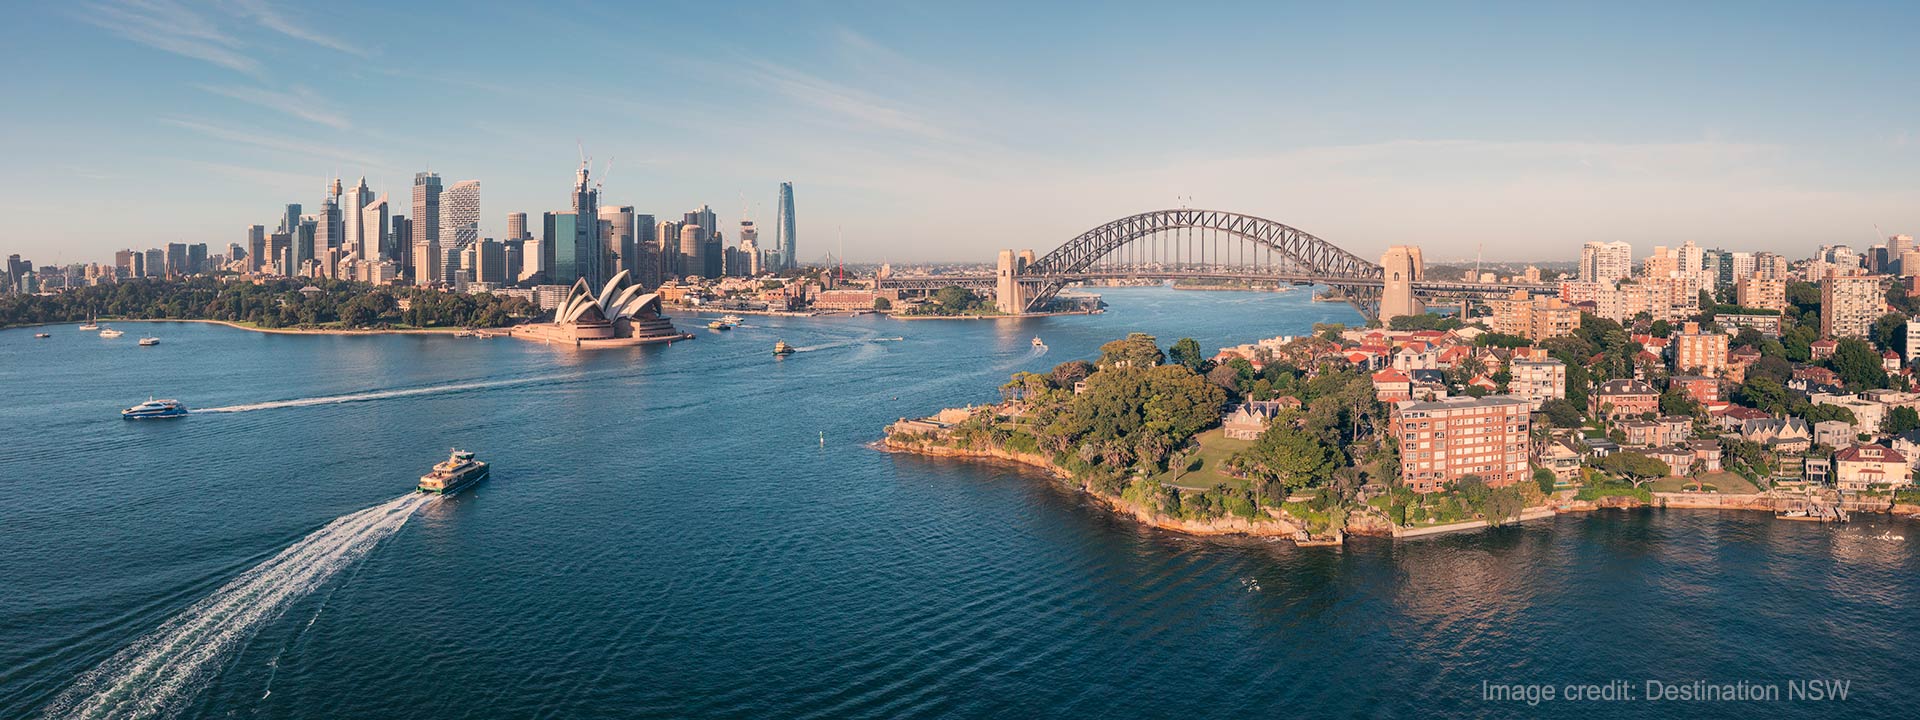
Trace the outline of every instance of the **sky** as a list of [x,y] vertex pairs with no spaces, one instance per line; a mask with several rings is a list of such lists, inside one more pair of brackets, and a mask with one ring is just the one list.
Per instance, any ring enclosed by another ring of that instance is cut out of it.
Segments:
[[744,213],[772,235],[778,182],[794,182],[802,260],[838,251],[856,261],[990,261],[998,248],[1050,250],[1086,230],[1127,214],[1186,205],[1242,212],[1288,224],[1369,258],[1392,244],[1416,244],[1432,259],[1572,260],[1587,240],[1629,240],[1639,254],[1678,243],[1805,255],[1821,244],[1871,245],[1883,234],[1920,232],[1920,4],[1782,3],[1184,3],[801,2],[496,3],[81,0],[0,7],[0,254],[19,253],[40,264],[110,260],[114,249],[206,241],[218,252],[253,224],[272,226],[287,202],[316,206],[330,177],[361,178],[406,208],[415,171],[482,182],[482,235],[503,235],[506,213],[564,210],[583,146],[604,186],[602,203],[672,218],[707,203],[732,227]]

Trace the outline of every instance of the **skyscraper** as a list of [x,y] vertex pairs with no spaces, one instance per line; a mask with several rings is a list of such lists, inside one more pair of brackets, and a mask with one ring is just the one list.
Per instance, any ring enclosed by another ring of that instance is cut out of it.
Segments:
[[440,208],[442,189],[439,175],[429,172],[416,173],[414,181],[411,220],[411,245],[410,252],[414,270],[414,279],[417,284],[426,285],[440,280]]
[[658,222],[656,229],[658,269],[661,281],[682,276],[679,248],[680,223],[668,220]]
[[634,206],[621,206],[613,208],[604,208],[599,211],[599,216],[606,234],[604,238],[608,254],[618,258],[617,264],[608,266],[608,278],[618,271],[627,271],[631,275],[637,272],[636,262],[639,254],[636,243]]
[[344,196],[342,209],[343,219],[345,252],[355,253],[362,260],[376,259],[379,252],[378,235],[384,232],[384,223],[369,226],[365,220],[365,208],[374,201],[374,195],[367,185],[364,175]]
[[188,264],[187,246],[182,243],[169,243],[166,249],[165,262],[166,274],[173,277],[182,277],[192,273]]
[[527,215],[523,212],[512,212],[507,215],[507,231],[505,241],[523,241],[532,238],[527,232]]
[[247,252],[247,268],[250,273],[260,273],[270,260],[267,256],[268,252],[267,237],[264,225],[252,225],[248,227],[246,245]]
[[584,235],[582,225],[597,225],[597,219],[588,219],[583,222],[580,216],[572,212],[551,212],[543,214],[543,232],[540,251],[545,254],[544,266],[549,284],[570,285],[584,276],[583,266],[587,264],[589,256],[597,257],[599,249],[596,245],[584,243],[580,240]]
[[635,239],[634,281],[648,288],[658,287],[662,280],[659,247],[658,230],[654,216],[650,214],[636,214],[633,219]]
[[702,255],[705,245],[703,241],[704,229],[696,224],[683,222],[679,229],[679,266],[682,276],[698,276],[704,273],[705,261]]
[[776,246],[781,254],[783,267],[789,269],[797,267],[796,226],[794,216],[794,203],[792,182],[781,182],[779,194],[778,215],[776,226]]
[[440,244],[445,255],[443,270],[444,280],[450,284],[457,284],[458,278],[471,278],[471,268],[460,268],[458,260],[467,249],[479,240],[480,198],[480,183],[476,180],[461,181],[446,189],[440,197],[441,217],[437,227],[441,237]]
[[186,260],[185,264],[186,274],[198,274],[207,270],[208,246],[204,243],[196,243],[187,245],[186,252]]
[[356,250],[362,262],[374,262],[393,259],[388,234],[388,227],[390,223],[390,208],[387,196],[383,194],[369,203],[365,203],[360,212],[360,245]]

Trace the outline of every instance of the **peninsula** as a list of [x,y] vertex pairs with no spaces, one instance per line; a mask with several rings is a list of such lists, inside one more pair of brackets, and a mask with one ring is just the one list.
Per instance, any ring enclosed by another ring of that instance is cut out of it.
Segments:
[[[1586,313],[1569,333],[1540,342],[1433,315],[1402,316],[1386,328],[1315,327],[1312,336],[1274,338],[1205,355],[1191,338],[1162,350],[1156,338],[1138,333],[1103,345],[1097,360],[1064,362],[1045,374],[1017,373],[1002,387],[1000,401],[892,423],[886,430],[885,449],[936,456],[993,458],[1042,468],[1115,511],[1156,527],[1194,534],[1243,534],[1291,537],[1302,544],[1337,544],[1350,534],[1403,537],[1494,526],[1570,512],[1643,506],[1764,511],[1791,520],[1841,521],[1859,512],[1920,513],[1920,493],[1913,489],[1911,460],[1920,456],[1920,395],[1886,388],[1895,382],[1866,341],[1846,339],[1820,361],[1790,361],[1784,345],[1749,328],[1729,333],[1693,321],[1677,327],[1640,320],[1630,327]],[[1717,341],[1739,380],[1667,370],[1660,351],[1704,337]],[[1810,377],[1878,386],[1856,396],[1805,382]],[[1720,400],[1723,385],[1750,405]]]

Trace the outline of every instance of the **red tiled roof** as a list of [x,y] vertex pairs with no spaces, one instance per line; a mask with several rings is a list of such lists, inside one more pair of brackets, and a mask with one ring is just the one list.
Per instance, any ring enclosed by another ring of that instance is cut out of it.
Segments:
[[1397,369],[1393,368],[1388,368],[1372,375],[1372,381],[1377,384],[1380,383],[1407,383],[1411,382],[1411,378]]

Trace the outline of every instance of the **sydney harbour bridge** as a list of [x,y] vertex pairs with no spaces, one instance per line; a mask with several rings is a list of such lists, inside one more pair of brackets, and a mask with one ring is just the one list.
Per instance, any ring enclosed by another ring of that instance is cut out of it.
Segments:
[[1418,246],[1394,246],[1375,263],[1315,236],[1276,221],[1232,212],[1185,208],[1146,212],[1113,220],[1083,233],[1043,256],[1027,251],[1001,250],[995,274],[898,276],[882,279],[881,288],[926,292],[957,285],[994,298],[999,311],[1014,314],[1043,312],[1063,289],[1073,284],[1109,280],[1202,280],[1323,285],[1336,291],[1368,319],[1383,319],[1423,312],[1426,304],[1450,304],[1510,297],[1517,289],[1531,295],[1554,294],[1557,286],[1527,283],[1475,283],[1427,279]]

